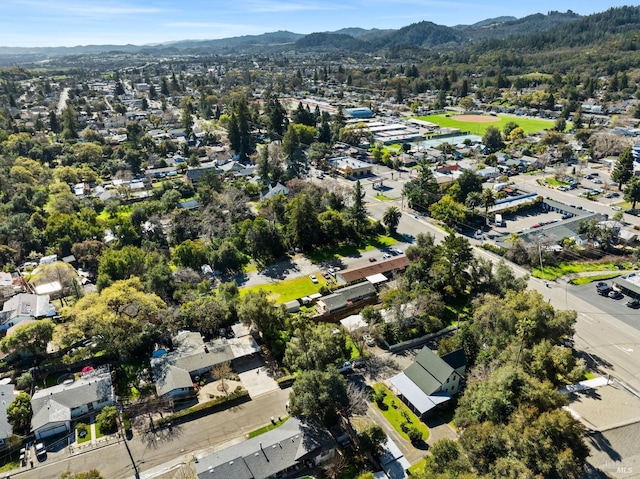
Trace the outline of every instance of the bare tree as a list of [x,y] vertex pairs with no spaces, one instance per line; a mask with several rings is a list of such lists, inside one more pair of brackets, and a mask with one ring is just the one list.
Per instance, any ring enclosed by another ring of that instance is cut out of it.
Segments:
[[173,479],[197,479],[195,472],[191,466],[189,465],[183,465],[183,466],[177,469],[176,473],[173,477]]
[[347,466],[347,461],[345,457],[339,453],[335,453],[333,458],[326,472],[328,478],[333,479],[337,479],[346,468]]
[[350,382],[347,386],[347,396],[349,401],[349,405],[347,411],[347,416],[351,417],[357,415],[365,415],[368,407],[368,398],[366,390],[362,387],[354,383]]
[[230,376],[232,372],[229,362],[224,362],[214,366],[212,370],[213,375],[221,382],[221,389],[224,391],[225,395],[228,395],[228,387],[225,382]]

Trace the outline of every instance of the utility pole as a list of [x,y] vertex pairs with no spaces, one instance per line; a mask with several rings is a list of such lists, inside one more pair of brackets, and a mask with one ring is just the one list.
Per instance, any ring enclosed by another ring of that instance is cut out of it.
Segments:
[[121,416],[122,412],[122,407],[118,404],[118,412],[117,417],[120,430],[120,434],[122,435],[124,444],[134,470],[134,475],[135,479],[140,479],[140,475],[136,464],[129,447],[127,441]]

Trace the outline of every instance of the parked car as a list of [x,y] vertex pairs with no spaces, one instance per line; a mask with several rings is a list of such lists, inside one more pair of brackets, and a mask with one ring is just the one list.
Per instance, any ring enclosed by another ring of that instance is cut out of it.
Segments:
[[640,308],[640,300],[633,298],[626,302],[626,306],[632,308],[632,309],[636,309]]
[[479,240],[483,240],[484,238],[484,236],[481,230],[477,230],[474,234],[474,239]]
[[384,254],[383,254],[382,258],[385,259],[391,258],[391,255],[387,253],[386,253]]
[[368,333],[364,333],[363,336],[363,340],[364,340],[366,345],[370,347],[371,347],[375,346],[375,342],[372,336]]
[[613,290],[608,293],[608,297],[612,299],[618,300],[623,298],[624,296],[621,292],[614,290]]
[[353,368],[353,366],[351,362],[350,361],[346,361],[340,365],[338,365],[338,371],[341,373],[346,374],[352,372]]
[[47,455],[47,451],[43,443],[36,443],[35,446],[36,455],[40,461],[47,457],[45,456]]
[[369,262],[375,262],[378,260],[374,257],[370,257],[369,260]]
[[318,279],[317,279],[316,275],[313,274],[309,276],[309,277],[313,284],[314,283],[318,283]]
[[324,278],[328,280],[331,279],[331,274],[330,276],[329,272],[323,272],[322,274]]
[[596,289],[599,295],[605,296],[609,294],[612,290],[611,286],[607,283],[601,281],[596,284]]

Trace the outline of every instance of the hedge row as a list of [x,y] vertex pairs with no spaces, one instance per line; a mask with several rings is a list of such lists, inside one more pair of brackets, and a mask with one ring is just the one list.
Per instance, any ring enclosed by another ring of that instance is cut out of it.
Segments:
[[288,375],[277,379],[277,383],[281,389],[285,389],[292,386],[295,381],[296,377],[292,375]]
[[200,418],[205,416],[251,400],[249,393],[245,390],[238,390],[238,389],[226,396],[217,398],[179,411],[169,416],[166,416],[155,423],[159,425],[165,425],[171,422],[184,422]]

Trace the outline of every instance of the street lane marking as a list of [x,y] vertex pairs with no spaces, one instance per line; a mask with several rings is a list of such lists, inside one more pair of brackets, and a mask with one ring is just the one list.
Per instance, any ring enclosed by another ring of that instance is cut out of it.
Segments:
[[589,324],[594,324],[595,320],[586,314],[584,313],[580,313],[585,319]]
[[614,346],[627,354],[631,354],[634,350],[630,348],[626,348],[616,345],[612,343]]

